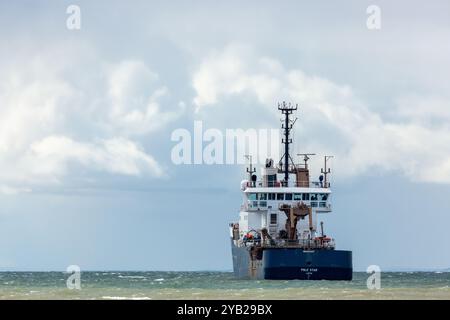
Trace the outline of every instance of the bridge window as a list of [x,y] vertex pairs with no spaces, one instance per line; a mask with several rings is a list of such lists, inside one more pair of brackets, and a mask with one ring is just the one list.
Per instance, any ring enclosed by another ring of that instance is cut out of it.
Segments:
[[277,196],[277,200],[284,200],[284,194],[282,193],[278,193]]
[[285,196],[285,200],[292,200],[292,194],[290,193],[286,193]]
[[248,199],[251,200],[257,200],[257,194],[255,193],[249,193],[248,195]]
[[293,199],[297,201],[300,200],[302,200],[302,195],[299,193],[294,193]]
[[249,208],[257,208],[258,206],[258,201],[254,200],[256,201],[251,200],[253,201],[248,201],[248,204]]
[[265,193],[260,193],[259,196],[259,200],[267,200],[267,194]]
[[321,199],[322,201],[326,201],[328,197],[328,194],[321,194]]
[[310,197],[309,199],[309,193],[303,193],[302,195],[302,199],[305,201],[309,201]]
[[318,199],[318,194],[311,194],[311,196],[310,200],[313,201],[317,201]]
[[268,196],[268,200],[275,200],[276,198],[276,197],[275,193],[269,193]]
[[259,204],[260,207],[267,207],[267,201],[260,201]]
[[276,225],[277,223],[277,214],[272,213],[271,215],[270,213],[270,224],[272,225]]
[[269,175],[267,176],[268,180],[268,187],[275,187],[276,183],[276,174],[272,175]]

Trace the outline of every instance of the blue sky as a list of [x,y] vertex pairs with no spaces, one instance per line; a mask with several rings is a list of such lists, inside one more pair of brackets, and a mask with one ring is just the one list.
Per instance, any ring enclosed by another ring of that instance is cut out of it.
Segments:
[[[63,270],[72,263],[84,270],[231,270],[231,260],[227,224],[237,217],[241,198],[239,187],[244,167],[233,165],[173,165],[171,161],[171,133],[178,128],[192,129],[194,120],[202,120],[205,128],[278,128],[277,101],[286,100],[301,104],[295,134],[297,151],[333,154],[334,213],[327,218],[326,229],[337,239],[338,248],[354,250],[354,268],[361,270],[374,263],[383,268],[449,268],[450,184],[450,35],[449,4],[443,0],[424,3],[407,1],[343,1],[338,3],[301,1],[229,1],[219,4],[208,1],[174,1],[169,4],[146,1],[21,1],[0,3],[0,270]],[[66,8],[73,3],[81,8],[81,30],[66,29]],[[366,8],[373,3],[381,8],[381,30],[368,30]],[[322,159],[317,156],[312,164],[313,175],[318,175]]]

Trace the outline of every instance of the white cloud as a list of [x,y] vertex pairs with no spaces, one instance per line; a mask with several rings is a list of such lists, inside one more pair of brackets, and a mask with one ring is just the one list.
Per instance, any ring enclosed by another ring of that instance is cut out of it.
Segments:
[[282,69],[278,62],[267,58],[254,59],[247,48],[240,46],[231,46],[226,48],[224,52],[216,52],[205,59],[196,72],[193,77],[193,85],[197,93],[194,102],[198,111],[203,107],[216,103],[221,95],[238,94],[245,92],[250,92],[254,93],[260,102],[266,102],[272,98],[276,93],[281,91],[281,84],[279,79],[270,75],[272,73],[279,73]]
[[123,133],[131,135],[139,135],[154,131],[160,128],[177,117],[179,113],[178,110],[162,112],[158,101],[169,94],[168,87],[158,85],[158,75],[153,72],[143,63],[139,61],[125,61],[112,67],[110,71],[108,82],[108,96],[111,106],[109,113],[109,124],[114,126],[114,130],[121,130]]
[[[198,112],[209,115],[209,109],[216,108],[210,113],[217,116],[221,98],[238,95],[252,95],[259,105],[253,114],[249,126],[256,126],[261,113],[270,112],[276,114],[276,104],[280,99],[300,103],[300,136],[296,136],[303,150],[334,154],[336,170],[339,176],[353,176],[365,173],[373,169],[401,173],[413,180],[420,181],[450,183],[450,126],[441,120],[448,117],[450,99],[443,97],[429,99],[424,95],[407,109],[404,103],[412,100],[408,98],[399,98],[397,103],[392,106],[392,112],[396,116],[389,120],[371,109],[357,97],[349,85],[336,84],[327,79],[306,74],[301,70],[287,70],[277,60],[259,56],[248,48],[236,46],[230,46],[221,51],[215,51],[205,58],[193,75],[193,86],[196,91],[195,102]],[[226,112],[238,112],[239,106],[227,106]],[[424,124],[424,118],[429,120]]]
[[[115,65],[104,66],[96,64],[96,71],[100,76],[89,81],[74,78],[69,71],[77,68],[73,61],[65,65],[61,62],[53,63],[50,55],[26,59],[17,58],[4,68],[0,78],[0,168],[0,193],[11,194],[31,191],[34,187],[56,183],[63,183],[64,177],[78,174],[77,167],[82,166],[89,175],[97,171],[126,175],[136,175],[145,174],[151,177],[160,177],[164,175],[163,169],[151,155],[144,151],[138,139],[159,129],[177,116],[175,111],[161,111],[160,99],[168,94],[168,89],[159,83],[158,76],[150,70],[141,61],[124,61]],[[92,70],[86,70],[86,75],[91,75]],[[100,79],[102,83],[95,83]]]
[[21,193],[27,193],[32,191],[32,189],[28,188],[17,188],[6,185],[2,185],[1,187],[0,185],[0,194],[9,195],[15,195]]
[[34,176],[49,176],[53,175],[57,177],[67,173],[70,162],[74,162],[86,166],[100,170],[104,170],[108,172],[130,175],[136,175],[147,171],[154,176],[162,176],[163,171],[154,159],[143,151],[137,144],[129,140],[122,138],[115,138],[106,140],[102,140],[94,143],[82,143],[63,136],[49,136],[42,140],[32,144],[29,151],[25,156],[24,160],[26,164],[34,163],[32,174]]
[[415,94],[412,94],[400,97],[397,102],[398,107],[391,112],[393,116],[426,126],[441,125],[447,125],[450,120],[450,99],[432,95],[425,97]]

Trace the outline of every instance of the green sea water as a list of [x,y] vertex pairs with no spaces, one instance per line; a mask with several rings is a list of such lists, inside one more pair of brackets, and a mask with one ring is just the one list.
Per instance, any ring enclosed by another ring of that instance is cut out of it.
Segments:
[[62,272],[0,272],[0,299],[450,299],[450,272],[389,272],[381,274],[381,290],[368,290],[366,283],[369,274],[363,273],[354,273],[353,281],[306,281],[294,280],[286,281],[264,280],[260,281],[250,280],[235,280],[231,272],[81,272],[81,289],[71,290],[67,288],[66,282],[69,275]]

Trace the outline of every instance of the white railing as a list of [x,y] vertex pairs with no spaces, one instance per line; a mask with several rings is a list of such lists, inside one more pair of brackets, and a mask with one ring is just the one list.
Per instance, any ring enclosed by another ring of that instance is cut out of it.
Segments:
[[302,202],[314,209],[321,211],[331,211],[331,203],[327,203],[326,201],[299,200],[248,200],[247,203],[242,204],[240,208],[242,212],[243,211],[262,210],[267,210],[269,207],[274,208],[278,208],[277,204],[270,206],[270,204],[276,201],[277,203],[298,202]]
[[260,181],[252,182],[248,182],[246,186],[250,188],[259,187],[280,188],[283,187],[293,187],[314,188],[330,188],[330,184],[328,181],[326,184],[323,182],[318,181],[304,182],[288,181],[288,185],[287,186],[281,181],[267,181],[267,182],[259,180]]
[[324,249],[331,250],[335,249],[335,243],[334,239],[330,238],[323,238],[319,237],[315,239],[299,239],[295,240],[279,239],[267,239],[263,240],[259,238],[260,239],[244,240],[240,240],[241,244],[248,246],[259,245],[266,248],[286,247],[293,248],[300,248],[306,250]]

